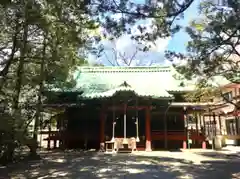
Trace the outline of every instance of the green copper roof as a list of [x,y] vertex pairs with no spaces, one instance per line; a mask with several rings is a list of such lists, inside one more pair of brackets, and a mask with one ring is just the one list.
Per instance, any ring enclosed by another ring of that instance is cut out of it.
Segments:
[[142,97],[159,98],[159,97],[166,98],[170,98],[173,96],[168,93],[169,92],[164,91],[160,91],[157,93],[152,93],[152,91],[151,90],[147,91],[142,90],[138,88],[134,88],[126,86],[120,86],[113,89],[108,90],[108,91],[92,93],[85,93],[81,96],[84,98],[89,98],[93,99],[94,98],[98,98],[111,97],[115,95],[119,92],[131,92],[137,96]]
[[[158,67],[80,67],[78,71],[75,74],[77,82],[76,89],[82,89],[83,93],[80,97],[87,98],[101,98],[114,96],[117,92],[124,91],[131,91],[137,95],[142,97],[163,98],[172,98],[172,95],[167,92],[170,91],[177,91],[190,90],[185,87],[182,87],[182,81],[176,78],[176,71],[170,66],[162,66]],[[127,86],[122,85],[123,83],[127,83]]]

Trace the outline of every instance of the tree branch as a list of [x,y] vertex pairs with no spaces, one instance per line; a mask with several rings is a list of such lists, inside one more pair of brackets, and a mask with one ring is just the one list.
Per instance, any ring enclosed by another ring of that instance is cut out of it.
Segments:
[[133,60],[136,56],[138,52],[138,49],[136,48],[134,53],[130,59],[128,67],[129,66],[130,66]]
[[231,100],[230,100],[224,96],[224,92],[223,94],[222,90],[219,90],[221,97],[228,103],[234,105],[237,110],[238,108],[239,110],[240,106],[238,103],[235,103]]
[[139,12],[133,12],[127,11],[123,9],[118,6],[115,0],[113,0],[114,3],[116,7],[116,9],[112,8],[113,9],[107,9],[113,12],[114,13],[120,13],[127,14],[140,17],[145,18],[168,18],[177,16],[184,12],[185,10],[189,8],[194,1],[195,0],[189,0],[189,2],[185,3],[182,4],[180,10],[179,10],[175,12],[170,13],[170,12],[165,15],[158,16],[150,14],[147,15],[143,13]]

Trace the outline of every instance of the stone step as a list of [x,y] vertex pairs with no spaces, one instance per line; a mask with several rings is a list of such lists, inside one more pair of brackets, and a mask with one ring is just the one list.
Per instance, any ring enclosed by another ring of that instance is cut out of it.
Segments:
[[121,148],[116,152],[119,153],[131,153],[133,151],[130,149]]

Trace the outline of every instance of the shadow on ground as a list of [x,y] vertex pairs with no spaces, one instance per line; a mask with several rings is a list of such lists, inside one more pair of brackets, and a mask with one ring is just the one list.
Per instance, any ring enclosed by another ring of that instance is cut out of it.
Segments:
[[[182,156],[182,159],[176,158],[169,153],[165,153],[169,156],[138,156],[130,154],[106,154],[94,152],[74,152],[69,151],[67,152],[50,152],[41,154],[42,159],[38,161],[33,161],[23,162],[5,167],[0,168],[0,177],[5,179],[9,178],[26,179],[24,178],[33,179],[42,179],[46,178],[51,179],[55,178],[64,179],[73,178],[71,179],[85,178],[89,179],[98,178],[107,178],[118,179],[122,178],[137,179],[160,178],[164,179],[185,178],[203,179],[212,178],[210,179],[219,178],[223,179],[236,178],[240,178],[240,161],[235,161],[227,159],[222,161],[206,160],[200,164],[194,164],[194,161],[184,159],[184,156]],[[184,155],[180,152],[178,155]]]
[[236,159],[240,160],[240,152],[228,153],[223,153],[215,151],[214,152],[210,151],[212,152],[196,152],[197,155],[200,155],[205,157],[209,157],[217,159],[226,159],[230,160],[232,159],[236,160]]

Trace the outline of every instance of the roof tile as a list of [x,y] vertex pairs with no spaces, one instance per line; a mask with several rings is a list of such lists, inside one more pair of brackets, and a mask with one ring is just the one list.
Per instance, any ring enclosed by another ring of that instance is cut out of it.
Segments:
[[[182,80],[175,78],[176,72],[171,66],[160,66],[158,67],[80,67],[78,72],[75,75],[77,80],[77,84],[76,88],[84,91],[82,97],[87,98],[95,98],[110,97],[114,95],[119,91],[130,91],[134,92],[137,96],[145,96],[155,98],[172,98],[172,95],[167,92],[170,91],[183,91],[188,89],[181,86]],[[129,87],[119,86],[125,82],[131,86]]]

